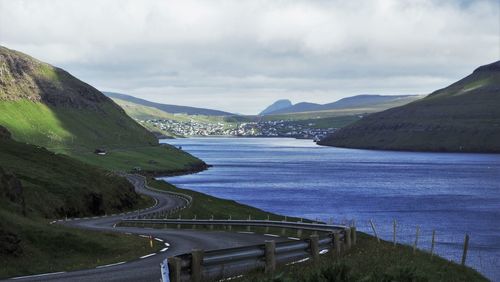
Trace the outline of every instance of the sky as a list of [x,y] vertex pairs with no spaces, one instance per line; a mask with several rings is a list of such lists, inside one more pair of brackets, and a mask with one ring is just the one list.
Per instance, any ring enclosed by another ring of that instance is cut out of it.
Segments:
[[218,109],[235,113],[256,114],[277,99],[289,99],[295,103],[303,101],[322,103],[332,102],[341,98],[361,94],[426,94],[446,86],[470,73],[477,67],[500,59],[500,0],[455,1],[451,0],[356,0],[280,1],[240,0],[236,1],[100,0],[30,0],[0,0],[0,45],[21,51],[56,66],[64,68],[75,76],[101,90],[119,92],[158,102]]

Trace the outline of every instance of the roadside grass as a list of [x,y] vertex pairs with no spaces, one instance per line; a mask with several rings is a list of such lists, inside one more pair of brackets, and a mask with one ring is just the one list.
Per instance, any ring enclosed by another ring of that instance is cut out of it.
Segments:
[[[180,188],[161,180],[156,180],[152,178],[148,178],[148,185],[156,189],[180,193],[189,195],[194,198],[192,206],[173,215],[171,217],[175,218],[179,217],[192,219],[196,216],[197,219],[210,219],[213,214],[214,219],[227,219],[231,216],[232,219],[249,219],[247,218],[265,220],[269,217],[270,220],[284,220],[285,216],[270,213],[260,209],[239,203],[233,200],[228,200],[215,197],[194,191]],[[287,221],[298,221],[301,219],[294,217],[287,217]]]
[[451,281],[455,282],[464,281],[489,281],[486,278],[472,268],[466,267],[437,256],[431,257],[429,253],[418,250],[414,255],[412,247],[398,244],[395,248],[390,242],[384,241],[378,243],[374,237],[358,231],[358,243],[340,257],[335,257],[329,252],[323,255],[317,264],[310,261],[286,266],[279,266],[273,275],[265,274],[261,271],[255,271],[234,280],[238,281],[289,282],[302,281],[306,282],[346,281],[361,281],[365,282],[386,281]]
[[0,252],[0,279],[18,276],[92,268],[108,264],[137,259],[141,256],[158,251],[165,246],[153,239],[153,248],[150,247],[149,239],[133,235],[126,235],[117,233],[82,230],[55,224],[51,225],[41,219],[33,219],[27,218],[0,210],[1,223],[0,228],[4,233],[14,231],[21,243],[21,252],[14,255],[7,255]]

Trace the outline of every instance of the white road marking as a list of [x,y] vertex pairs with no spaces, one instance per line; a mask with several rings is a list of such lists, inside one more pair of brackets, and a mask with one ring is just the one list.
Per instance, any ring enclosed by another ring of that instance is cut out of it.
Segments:
[[323,254],[328,253],[328,250],[326,249],[324,249],[320,251],[319,254]]
[[297,263],[301,263],[309,260],[309,258],[306,258],[296,261],[286,264],[287,265],[292,265]]
[[126,263],[125,261],[121,262],[105,265],[95,267],[97,268],[102,268],[114,266],[119,265]]
[[222,281],[229,281],[235,279],[241,278],[244,276],[242,275],[237,275],[239,276],[230,277],[225,279],[219,280]]
[[288,237],[288,239],[293,240],[300,240],[300,238],[292,237]]
[[163,240],[159,238],[155,238],[156,241],[163,242]]
[[238,233],[245,234],[256,234],[254,232],[240,231],[238,231]]
[[149,238],[149,236],[145,235],[138,235],[141,237],[145,238]]
[[123,234],[129,235],[132,235],[132,233],[127,232]]
[[160,252],[164,252],[169,249],[166,247],[162,249],[161,248]]
[[169,243],[165,243],[164,242],[165,246],[169,247],[171,245]]
[[264,234],[265,236],[276,237],[281,237],[279,235],[271,234]]
[[154,253],[150,254],[140,257],[140,259],[142,259],[150,257],[155,255],[157,253]]
[[54,273],[49,273],[33,275],[17,277],[13,278],[10,279],[14,280],[28,278],[41,277],[51,275],[53,275],[65,273],[66,272],[52,272]]

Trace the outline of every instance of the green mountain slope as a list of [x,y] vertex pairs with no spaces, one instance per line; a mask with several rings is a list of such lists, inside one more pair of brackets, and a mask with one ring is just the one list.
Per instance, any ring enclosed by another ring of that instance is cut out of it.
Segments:
[[472,74],[457,82],[445,88],[436,91],[423,99],[406,105],[370,115],[355,123],[343,128],[320,142],[321,145],[357,148],[400,150],[433,151],[493,152],[500,152],[500,61],[477,68]]
[[[91,86],[77,79],[63,70],[37,60],[27,55],[0,46],[0,123],[10,131],[15,140],[45,147],[52,151],[64,153],[84,161],[111,169],[130,170],[137,167],[153,171],[177,171],[203,164],[199,160],[170,146],[159,146],[155,136],[138,124],[110,99]],[[106,157],[98,156],[93,153],[96,148],[104,148],[110,152]]]
[[120,258],[137,257],[138,253],[147,253],[147,244],[135,238],[121,235],[84,231],[61,226],[47,224],[51,219],[72,216],[76,217],[102,215],[143,207],[152,204],[135,193],[133,187],[126,179],[115,176],[106,171],[62,155],[55,154],[43,148],[14,141],[10,138],[7,130],[0,126],[0,266],[0,279],[16,275],[39,273],[94,266],[99,263],[115,261]]

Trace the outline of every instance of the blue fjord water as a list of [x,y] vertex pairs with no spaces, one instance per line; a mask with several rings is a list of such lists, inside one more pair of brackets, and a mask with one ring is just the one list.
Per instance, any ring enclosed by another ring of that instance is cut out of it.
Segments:
[[191,189],[222,198],[231,199],[279,214],[329,221],[340,223],[354,220],[359,230],[372,233],[368,221],[372,220],[383,239],[392,240],[392,221],[397,220],[398,241],[413,245],[416,227],[420,226],[419,248],[429,250],[432,230],[436,230],[437,237],[436,253],[458,262],[461,257],[464,234],[470,234],[470,248],[467,263],[495,281],[500,281],[500,155],[494,154],[430,153],[380,151],[344,149],[318,146],[311,141],[280,138],[189,138],[162,141],[182,148],[212,165],[209,170],[196,174],[165,178],[177,186]]

